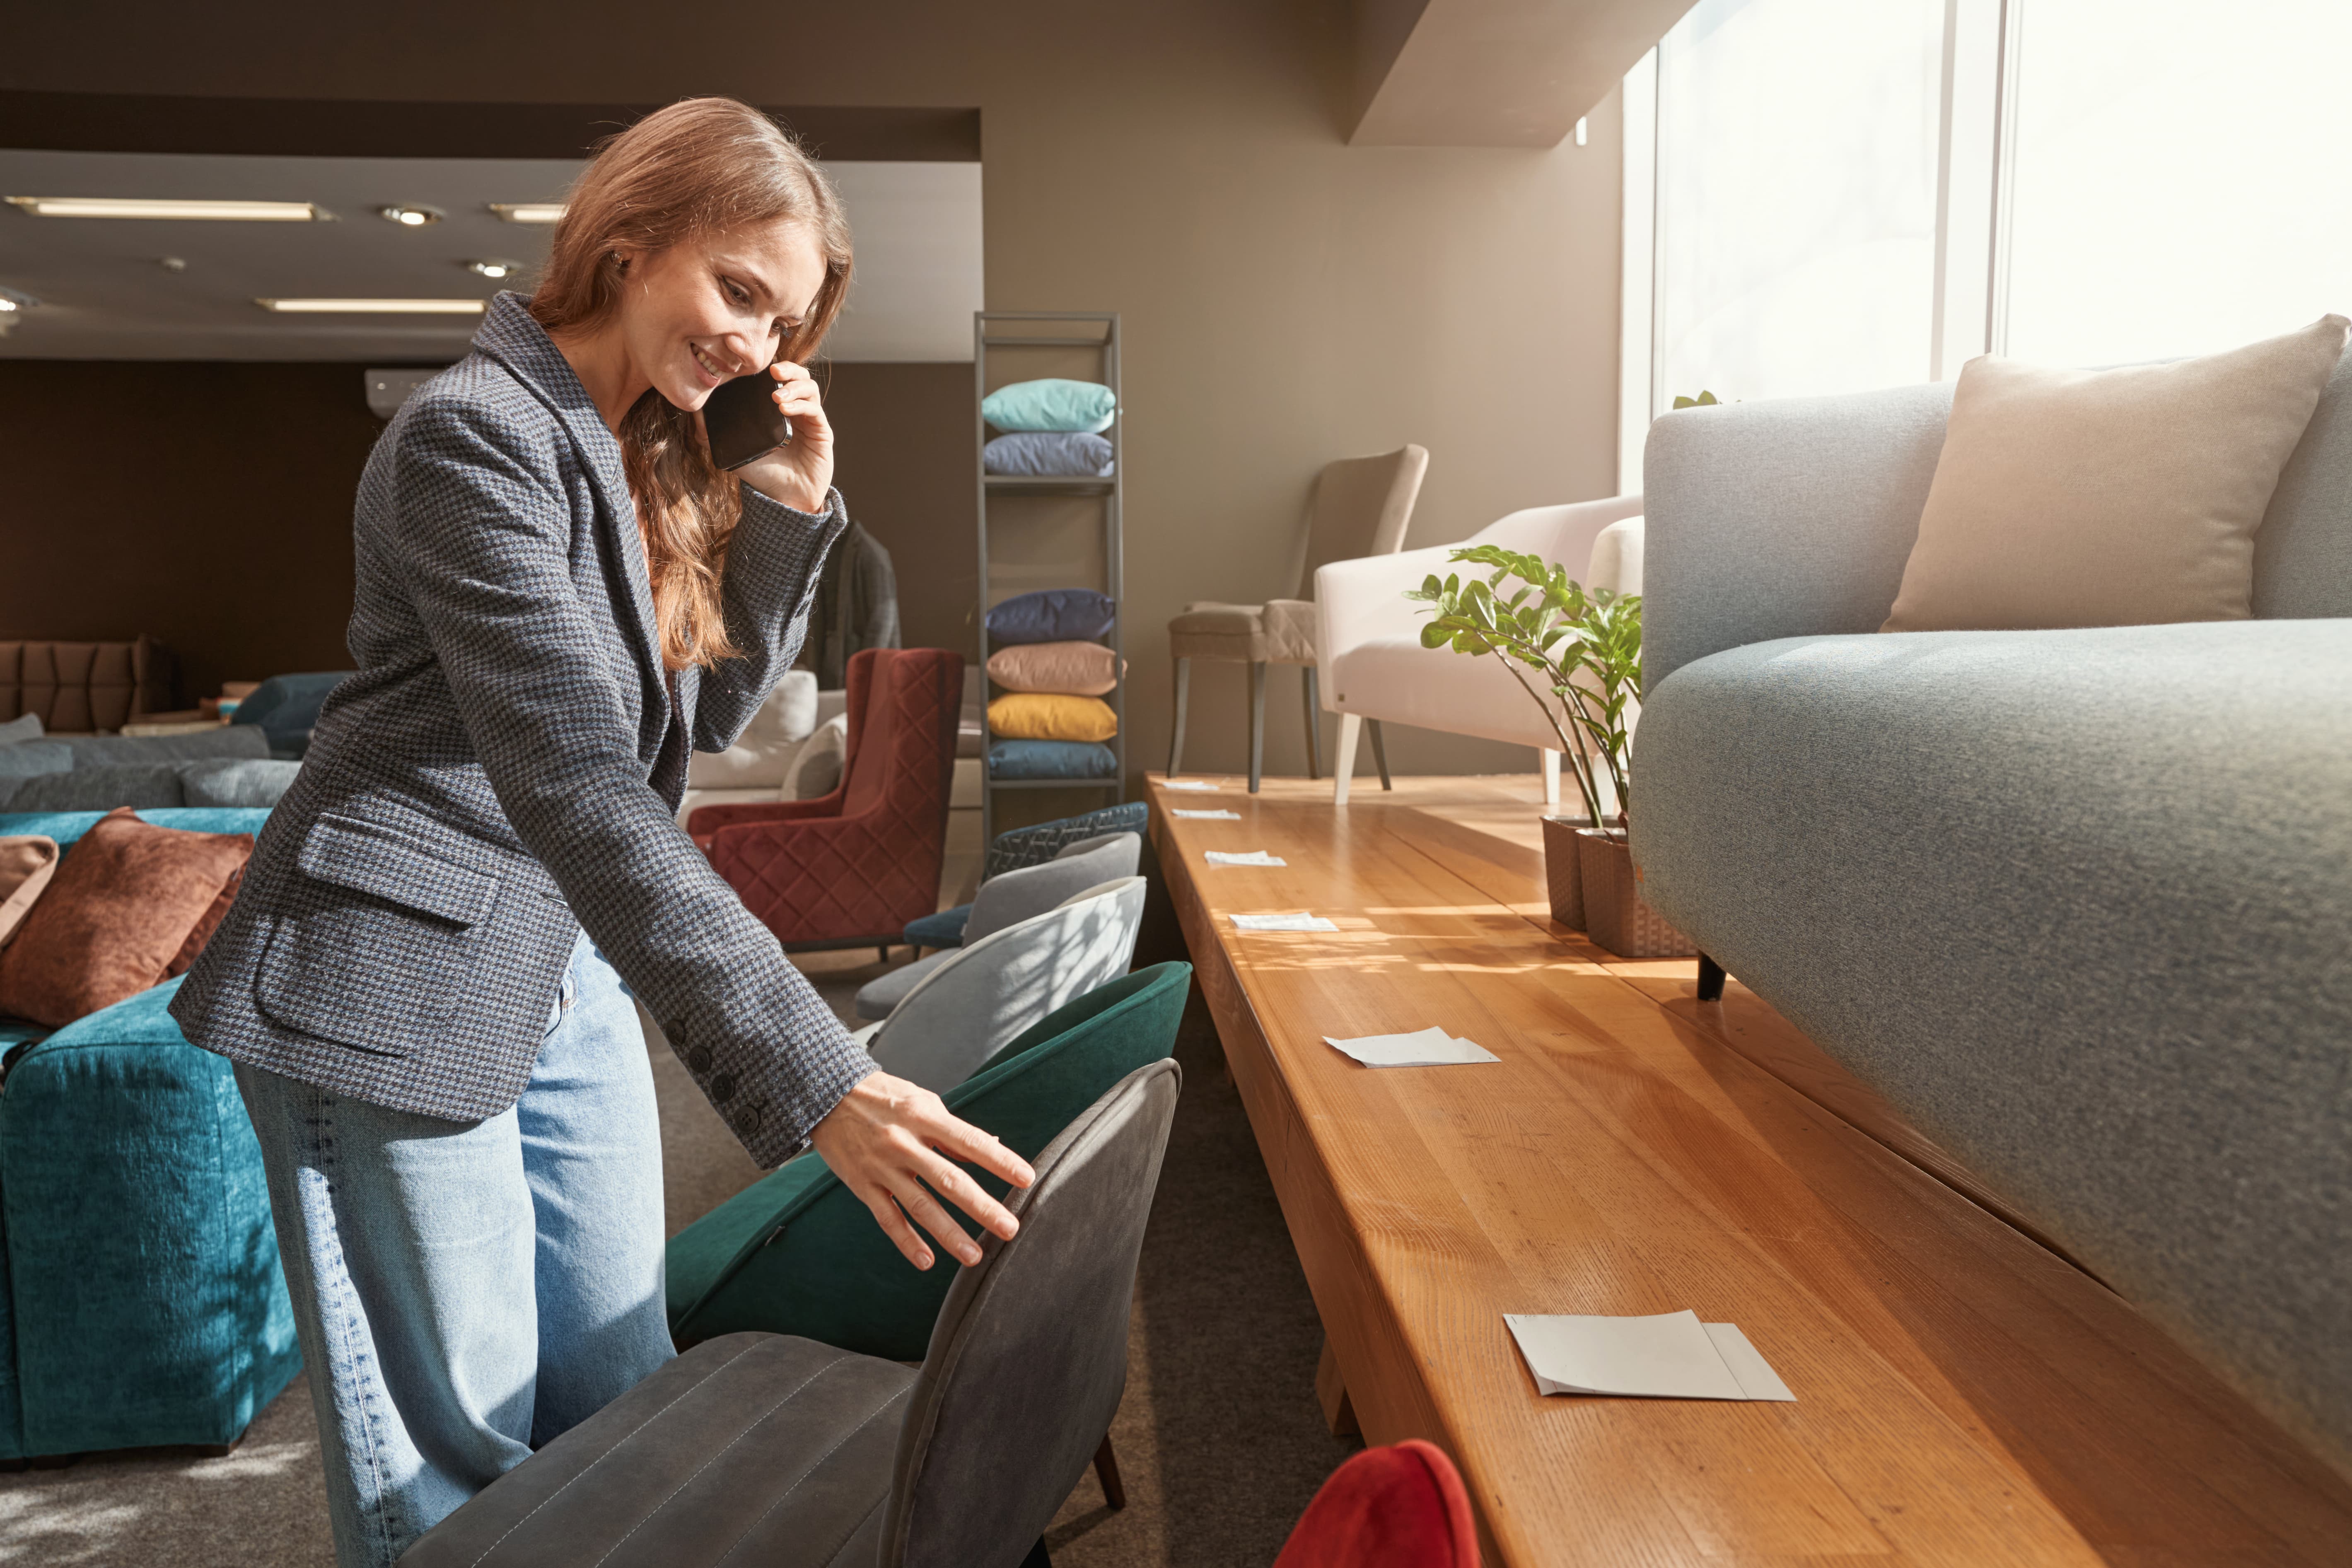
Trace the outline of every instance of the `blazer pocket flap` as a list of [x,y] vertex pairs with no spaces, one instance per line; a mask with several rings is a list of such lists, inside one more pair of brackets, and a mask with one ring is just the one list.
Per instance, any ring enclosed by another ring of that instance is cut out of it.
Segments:
[[465,927],[478,924],[490,915],[500,885],[499,879],[462,865],[392,830],[352,819],[323,816],[311,826],[298,858],[301,870],[311,878],[363,893]]

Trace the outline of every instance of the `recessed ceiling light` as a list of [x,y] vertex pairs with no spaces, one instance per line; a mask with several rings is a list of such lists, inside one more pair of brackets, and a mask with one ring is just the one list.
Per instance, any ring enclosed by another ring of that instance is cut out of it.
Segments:
[[521,270],[521,264],[510,261],[492,258],[471,260],[465,264],[467,270],[487,279],[499,280],[509,278]]
[[445,298],[261,298],[254,301],[265,309],[278,313],[323,314],[478,315],[485,309],[485,302],[478,299]]
[[28,214],[38,216],[268,222],[308,222],[327,220],[330,215],[313,204],[289,202],[106,197],[45,197],[8,196],[5,200]]
[[535,225],[551,225],[560,221],[566,208],[562,203],[511,204],[488,203],[489,210],[500,219],[509,223]]
[[421,205],[395,204],[380,207],[377,214],[385,220],[408,227],[421,227],[438,223],[444,214],[437,209]]

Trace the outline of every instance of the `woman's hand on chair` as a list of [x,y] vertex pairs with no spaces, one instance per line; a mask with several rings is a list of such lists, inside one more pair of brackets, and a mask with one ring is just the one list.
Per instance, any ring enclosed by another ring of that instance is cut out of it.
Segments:
[[915,1228],[919,1225],[966,1267],[980,1260],[981,1248],[939,1202],[943,1197],[1000,1239],[1010,1239],[1019,1228],[1014,1218],[954,1161],[965,1160],[1024,1188],[1034,1179],[1031,1167],[992,1135],[951,1115],[938,1094],[878,1071],[858,1082],[812,1132],[812,1142],[832,1170],[867,1207],[885,1233],[918,1269],[929,1270],[935,1259],[931,1248]]
[[772,396],[792,424],[793,436],[782,445],[736,471],[739,477],[772,500],[804,512],[820,513],[826,505],[834,472],[833,436],[815,382],[803,365],[779,360],[766,372],[777,382]]

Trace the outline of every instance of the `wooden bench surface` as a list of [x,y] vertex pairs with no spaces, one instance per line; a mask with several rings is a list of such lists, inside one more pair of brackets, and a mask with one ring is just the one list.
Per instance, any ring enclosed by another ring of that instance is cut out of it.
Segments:
[[[1508,1564],[1743,1563],[2352,1563],[2352,1489],[2098,1281],[2002,1219],[1964,1171],[1736,982],[1720,1005],[1695,1001],[1692,962],[1623,963],[1549,922],[1542,891],[1538,789],[1533,779],[1402,779],[1392,795],[1360,781],[1348,810],[1331,808],[1328,783],[1215,779],[1216,792],[1169,791],[1154,775],[1152,835],[1209,1002],[1357,1417],[1369,1442],[1425,1436],[1457,1458],[1496,1561]],[[1798,1396],[1795,1405],[1539,1396],[1507,1333],[1504,1312],[1654,1313],[1684,1309],[1739,1325]],[[1496,1051],[1494,1065],[1371,1071],[1321,1041],[1437,1025]],[[1304,910],[1332,919],[1338,933],[1237,933],[1230,914]],[[1272,852],[1286,868],[1209,867],[1209,850]],[[1171,819],[1170,808],[1238,811],[1239,822]]]

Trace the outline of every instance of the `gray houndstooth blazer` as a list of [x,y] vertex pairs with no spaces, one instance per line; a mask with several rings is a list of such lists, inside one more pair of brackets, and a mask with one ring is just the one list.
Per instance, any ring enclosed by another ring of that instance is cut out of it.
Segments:
[[359,669],[323,705],[304,768],[262,831],[237,899],[170,1006],[190,1040],[222,1055],[380,1105],[457,1120],[484,1119],[515,1103],[527,1082],[568,957],[582,925],[651,1011],[705,1092],[762,1165],[776,1165],[874,1064],[675,821],[688,750],[729,747],[793,662],[823,559],[847,522],[837,492],[822,517],[793,511],[747,488],[722,586],[729,629],[746,656],[665,681],[635,514],[616,444],[573,371],[516,295],[493,300],[470,355],[415,394],[380,440],[364,472],[355,512],[356,593],[348,642]]

